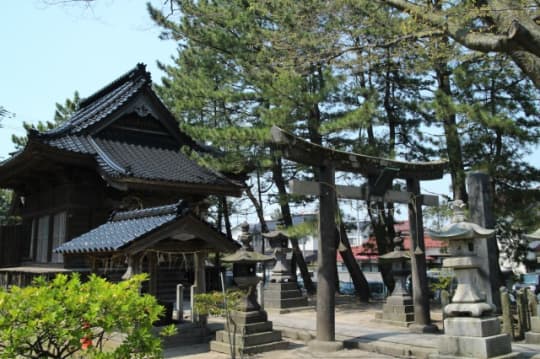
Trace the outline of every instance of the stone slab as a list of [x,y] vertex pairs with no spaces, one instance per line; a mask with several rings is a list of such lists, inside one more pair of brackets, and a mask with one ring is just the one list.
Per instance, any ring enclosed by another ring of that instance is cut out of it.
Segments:
[[540,317],[531,317],[531,332],[535,332],[540,333]]
[[[235,331],[235,329],[237,333],[242,333],[251,334],[255,333],[262,332],[272,331],[273,326],[271,321],[267,321],[265,322],[252,323],[243,325],[237,325],[236,328],[232,325],[231,326],[231,332]],[[228,324],[225,324],[225,330],[228,330],[229,326]]]
[[237,346],[242,347],[246,347],[281,341],[282,340],[281,331],[272,331],[249,334],[242,335],[241,333],[236,334],[229,337],[229,332],[223,330],[216,332],[216,341],[225,343],[229,343],[229,340],[234,340]]
[[488,337],[474,337],[454,336],[446,334],[439,339],[439,355],[444,355],[458,357],[485,359],[492,358],[512,353],[511,341],[509,336],[506,334],[501,334]]
[[307,343],[308,349],[309,351],[314,352],[320,352],[329,353],[338,351],[343,349],[343,343],[340,341],[324,341],[318,340],[314,339],[316,340],[312,340]]
[[[278,341],[280,342],[275,342],[245,347],[240,347],[236,346],[235,351],[236,355],[240,356],[244,354],[250,355],[270,351],[288,349],[289,343],[285,341]],[[228,343],[226,343],[215,341],[210,341],[210,350],[227,354],[231,355],[230,354],[231,349]]]
[[445,335],[455,336],[484,337],[493,336],[501,333],[500,321],[497,317],[487,318],[457,317],[451,317],[444,320]]
[[525,335],[525,342],[528,344],[540,344],[540,333],[532,332],[526,332]]

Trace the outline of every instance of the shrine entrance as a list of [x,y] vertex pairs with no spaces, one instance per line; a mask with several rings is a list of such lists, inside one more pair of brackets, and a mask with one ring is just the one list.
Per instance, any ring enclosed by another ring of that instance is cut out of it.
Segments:
[[[392,202],[408,204],[411,244],[410,252],[413,288],[413,302],[415,310],[415,322],[413,330],[423,332],[433,330],[434,326],[431,324],[426,267],[425,249],[423,236],[422,205],[438,205],[438,197],[420,194],[420,181],[440,179],[447,164],[447,161],[438,161],[414,163],[398,161],[329,149],[304,140],[273,125],[271,130],[272,140],[283,153],[283,157],[292,161],[317,168],[319,175],[319,182],[293,182],[291,193],[318,195],[320,203],[320,237],[318,251],[318,265],[316,339],[312,347],[318,350],[335,350],[339,348],[335,341],[335,316],[336,254],[338,241],[336,228],[337,196],[380,202]],[[362,175],[368,179],[368,187],[335,186],[335,171],[342,171]],[[402,179],[406,181],[406,192],[390,191],[394,179]]]

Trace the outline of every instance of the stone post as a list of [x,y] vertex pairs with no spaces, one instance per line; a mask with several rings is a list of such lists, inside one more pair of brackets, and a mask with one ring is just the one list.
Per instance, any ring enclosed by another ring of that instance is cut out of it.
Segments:
[[[485,228],[493,229],[495,225],[495,219],[493,211],[493,195],[491,189],[490,179],[487,174],[479,172],[471,172],[467,176],[468,199],[471,222],[475,223]],[[480,282],[478,283],[480,291],[484,292],[486,296],[486,301],[496,307],[496,312],[500,312],[501,304],[499,300],[498,289],[501,285],[500,276],[500,270],[498,261],[499,253],[495,236],[494,235],[484,241],[478,241],[475,243],[478,256],[485,258],[479,271]]]
[[528,288],[526,288],[528,306],[529,308],[529,312],[531,317],[535,317],[538,316],[538,307],[537,298],[533,291],[532,291]]
[[181,284],[177,284],[176,291],[176,302],[177,316],[177,320],[182,322],[183,318],[183,285]]
[[502,317],[502,327],[501,332],[506,333],[512,338],[514,337],[513,333],[512,320],[511,307],[509,295],[508,290],[504,287],[500,287],[500,297]]
[[194,254],[194,263],[195,273],[194,284],[192,287],[192,317],[194,322],[201,324],[206,324],[206,316],[199,315],[195,310],[193,305],[195,302],[195,295],[198,294],[206,293],[206,273],[205,266],[206,252],[198,252]]
[[194,322],[194,323],[198,321],[198,317],[196,313],[195,306],[196,298],[195,300],[195,295],[198,294],[198,290],[196,285],[192,285],[190,288],[190,300],[191,312],[192,322]]
[[516,292],[516,300],[518,319],[518,332],[517,339],[523,339],[527,330],[528,330],[527,325],[527,308],[526,299],[524,291],[521,289]]
[[[447,290],[443,289],[440,294],[441,308],[442,309],[448,305],[449,303],[450,305],[450,294]],[[446,313],[445,315],[444,310],[442,310],[442,313],[443,321],[446,317]]]

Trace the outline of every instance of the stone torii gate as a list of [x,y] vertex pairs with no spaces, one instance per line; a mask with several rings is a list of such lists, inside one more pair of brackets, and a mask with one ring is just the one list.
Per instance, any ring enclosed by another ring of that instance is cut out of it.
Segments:
[[[282,152],[284,158],[300,163],[313,166],[319,169],[319,183],[307,183],[307,187],[296,183],[295,192],[301,194],[318,194],[320,202],[320,237],[318,253],[318,273],[317,296],[316,339],[311,345],[314,350],[329,351],[336,350],[340,347],[335,341],[335,285],[336,249],[336,196],[335,171],[349,172],[363,175],[369,179],[371,185],[367,189],[337,186],[339,192],[351,198],[408,203],[411,244],[411,263],[413,287],[413,301],[415,309],[415,330],[426,331],[432,328],[429,311],[429,303],[424,246],[422,214],[422,204],[433,204],[434,200],[433,196],[424,196],[420,194],[420,180],[432,180],[442,178],[447,161],[412,163],[385,159],[353,153],[331,150],[301,139],[273,125],[271,130],[272,140]],[[388,191],[394,178],[406,179],[407,192]]]

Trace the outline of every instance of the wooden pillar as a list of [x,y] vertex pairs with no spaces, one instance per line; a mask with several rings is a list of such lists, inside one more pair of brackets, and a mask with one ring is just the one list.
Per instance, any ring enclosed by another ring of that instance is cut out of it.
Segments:
[[[490,183],[490,179],[487,174],[479,172],[470,172],[467,177],[467,182],[469,203],[470,217],[471,222],[475,223],[485,228],[492,229],[495,227],[495,219],[493,211],[493,197]],[[479,269],[480,280],[478,284],[480,285],[480,290],[486,294],[486,301],[491,304],[495,305],[499,313],[501,309],[501,305],[499,293],[500,281],[500,270],[498,262],[499,253],[495,236],[482,241],[475,241],[476,251],[479,257],[483,258],[482,265]]]
[[320,236],[318,244],[318,261],[317,294],[316,341],[335,341],[335,305],[336,261],[336,225],[335,221],[336,211],[335,174],[334,166],[328,163],[320,167],[320,212],[319,229]]
[[153,296],[157,297],[158,291],[158,270],[157,266],[158,262],[157,253],[153,252],[147,252],[148,260],[148,267],[149,277],[148,290],[149,294],[153,295]]
[[195,276],[194,280],[194,284],[197,289],[197,294],[206,292],[206,281],[205,264],[205,260],[207,255],[206,252],[198,252],[194,254],[194,272],[195,270],[194,276]]
[[420,193],[420,187],[418,179],[407,179],[407,190],[411,195],[411,199],[408,206],[410,233],[411,242],[410,246],[411,268],[411,272],[413,292],[413,299],[415,319],[415,324],[410,328],[414,331],[428,332],[436,329],[431,325],[429,295],[426,270],[426,265],[423,222],[422,215],[422,203]]

